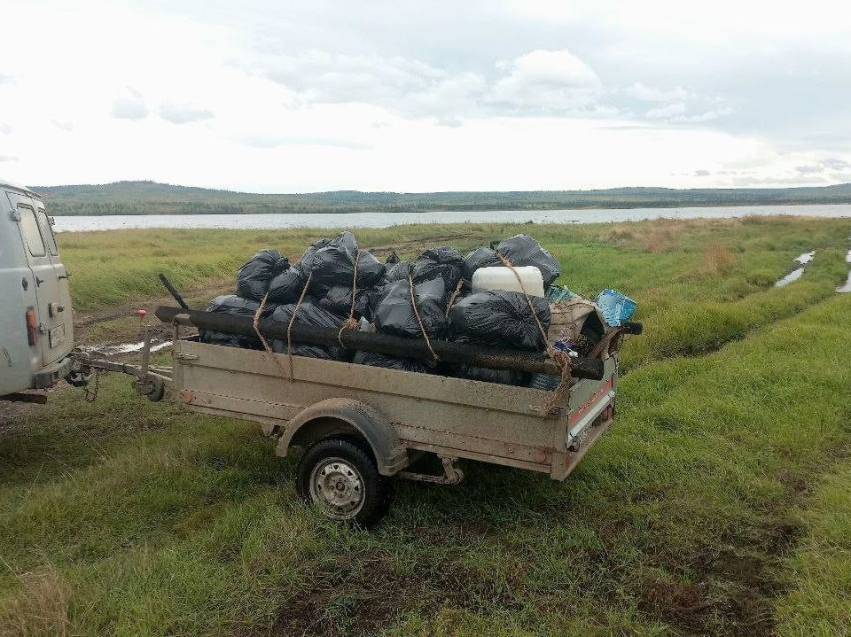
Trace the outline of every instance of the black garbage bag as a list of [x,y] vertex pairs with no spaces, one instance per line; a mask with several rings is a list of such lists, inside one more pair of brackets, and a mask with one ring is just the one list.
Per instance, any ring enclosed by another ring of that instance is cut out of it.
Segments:
[[528,386],[531,374],[518,370],[485,368],[466,365],[460,365],[456,371],[456,375],[460,377],[485,382],[517,386]]
[[304,275],[312,274],[311,281],[311,293],[314,285],[329,288],[336,285],[352,285],[356,256],[357,258],[357,286],[362,287],[371,287],[384,275],[385,267],[374,255],[367,251],[358,252],[357,242],[351,232],[343,232],[325,245],[313,251],[312,255],[302,259],[299,265]]
[[[227,314],[234,316],[253,318],[260,305],[257,301],[246,299],[236,295],[223,295],[212,300],[207,308],[208,312]],[[199,329],[199,338],[202,343],[213,344],[250,349],[259,349],[263,346],[257,337],[240,335],[209,330]],[[266,318],[271,315],[276,306],[267,304],[260,318]]]
[[505,257],[515,266],[536,266],[541,272],[545,288],[549,287],[560,275],[561,267],[557,259],[535,240],[527,235],[519,234],[503,241],[497,246],[496,251]]
[[375,284],[384,278],[386,267],[369,251],[363,250],[359,253],[358,260],[358,287],[366,288]]
[[[352,290],[351,286],[340,285],[330,287],[326,293],[318,301],[319,306],[335,314],[348,318],[350,312],[352,308]],[[368,320],[371,316],[371,302],[370,295],[372,288],[367,289],[359,288],[355,295],[354,312],[354,318],[359,319],[365,316]]]
[[415,284],[440,278],[444,281],[447,291],[453,292],[462,276],[464,267],[464,260],[458,252],[451,247],[445,246],[426,250],[411,264],[412,280]]
[[297,264],[304,274],[306,275],[309,270],[309,265],[317,251],[329,245],[332,240],[328,238],[324,238],[315,242],[308,247],[302,255]]
[[265,249],[258,252],[248,261],[240,267],[237,277],[237,294],[243,298],[261,301],[266,293],[271,280],[276,276],[290,267],[288,259],[276,250]]
[[481,267],[491,267],[503,265],[497,256],[495,250],[485,247],[481,247],[469,253],[464,259],[463,278],[471,282],[474,272]]
[[393,282],[403,280],[407,280],[411,268],[411,264],[405,261],[401,261],[388,268],[385,273],[385,277],[389,282]]
[[[524,293],[494,290],[475,293],[462,299],[452,306],[449,312],[450,338],[455,341],[490,346],[543,351],[548,343],[537,325]],[[550,322],[550,309],[546,299],[538,297],[529,297],[532,301],[535,312],[545,332],[549,330]]]
[[292,303],[298,300],[306,283],[306,278],[302,273],[299,267],[295,266],[279,274],[272,279],[269,285],[268,292],[268,301],[280,304]]
[[433,371],[435,365],[432,361],[420,359],[395,357],[377,353],[363,351],[359,351],[355,354],[353,362],[359,364],[420,373],[429,373]]
[[381,301],[389,290],[391,283],[387,282],[382,279],[375,287],[366,290],[366,307],[362,316],[368,321],[372,321],[375,316],[377,308]]
[[[389,284],[386,289],[374,313],[373,321],[379,332],[410,338],[422,338],[422,331],[411,303],[409,282],[405,280]],[[446,337],[447,327],[445,314],[446,290],[443,280],[438,278],[414,286],[418,312],[429,338],[440,339]]]
[[[312,302],[302,302],[295,314],[296,318],[293,325],[304,325],[337,329],[342,326],[343,318],[332,313]],[[348,351],[342,348],[293,342],[292,354],[302,356],[344,361],[349,359]],[[284,326],[288,326],[296,309],[296,303],[277,306],[271,316],[271,320]],[[273,351],[281,353],[287,353],[287,341],[283,339],[274,339],[271,344]]]
[[[330,348],[325,346],[317,345],[293,343],[292,354],[298,356],[328,360],[343,361],[349,360],[348,358],[339,356],[339,348]],[[271,342],[271,346],[274,352],[286,354],[288,351],[286,341],[280,339],[276,339]]]

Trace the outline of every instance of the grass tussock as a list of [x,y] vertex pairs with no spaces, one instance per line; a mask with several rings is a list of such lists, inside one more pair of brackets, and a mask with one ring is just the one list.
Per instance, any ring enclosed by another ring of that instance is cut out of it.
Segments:
[[69,633],[69,607],[67,586],[52,566],[48,565],[16,576],[17,594],[0,600],[0,637],[66,637]]
[[735,261],[733,254],[727,248],[720,244],[711,244],[704,252],[703,259],[704,271],[709,274],[718,275],[725,275],[730,273],[733,268]]

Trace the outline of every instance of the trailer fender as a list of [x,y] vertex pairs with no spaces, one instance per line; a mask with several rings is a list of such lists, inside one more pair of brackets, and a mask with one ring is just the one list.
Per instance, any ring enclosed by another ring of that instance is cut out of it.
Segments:
[[289,421],[279,437],[276,448],[277,456],[286,456],[291,446],[300,446],[306,448],[322,439],[340,435],[355,435],[363,438],[372,449],[380,474],[390,477],[409,465],[407,451],[402,445],[395,430],[386,418],[377,410],[365,403],[353,399],[341,398],[332,398],[321,401],[306,408]]

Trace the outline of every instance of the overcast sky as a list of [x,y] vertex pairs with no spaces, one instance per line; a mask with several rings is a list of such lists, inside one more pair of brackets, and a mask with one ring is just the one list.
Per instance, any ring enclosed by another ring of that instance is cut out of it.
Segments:
[[297,192],[344,189],[408,191],[566,189],[623,186],[695,187],[821,185],[851,181],[851,9],[836,0],[781,1],[717,0],[713,2],[598,0],[579,2],[539,0],[441,1],[197,0],[81,2],[28,0],[3,4],[3,36],[0,40],[0,177],[32,186],[148,179],[170,183],[260,192]]

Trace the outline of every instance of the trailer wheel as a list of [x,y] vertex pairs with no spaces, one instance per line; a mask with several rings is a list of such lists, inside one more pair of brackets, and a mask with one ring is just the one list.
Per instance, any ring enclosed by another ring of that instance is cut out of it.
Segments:
[[362,527],[368,527],[376,523],[387,511],[390,497],[390,480],[378,472],[377,465],[371,454],[356,444],[341,438],[329,438],[317,442],[306,451],[298,466],[296,487],[300,496],[308,502],[318,506],[326,517],[336,521],[347,522]]

